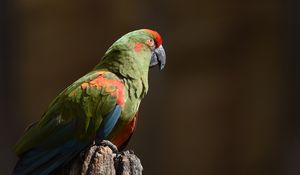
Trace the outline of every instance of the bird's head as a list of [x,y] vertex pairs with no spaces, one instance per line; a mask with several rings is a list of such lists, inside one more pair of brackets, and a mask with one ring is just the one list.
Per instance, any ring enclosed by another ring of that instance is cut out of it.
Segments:
[[162,37],[156,31],[148,29],[140,29],[128,33],[124,35],[112,44],[110,48],[106,52],[99,63],[94,67],[94,70],[105,69],[127,78],[136,79],[143,79],[146,83],[148,75],[149,67],[159,66],[161,71],[165,67],[166,61],[166,55],[164,49],[162,45]]
[[155,65],[159,65],[161,71],[163,69],[166,63],[166,56],[165,51],[162,45],[162,38],[159,33],[153,30],[148,29],[144,29],[142,30],[149,34],[150,34],[150,39],[146,40],[146,45],[150,48],[152,52],[151,56],[150,67],[154,67]]
[[145,68],[148,67],[153,67],[159,64],[160,70],[163,69],[166,63],[166,55],[164,49],[162,45],[162,38],[159,33],[153,30],[147,29],[139,29],[141,30],[136,30],[128,33],[124,35],[120,38],[109,48],[104,57],[103,60],[110,61],[114,60],[117,62],[122,62],[123,65],[132,66],[140,66]]

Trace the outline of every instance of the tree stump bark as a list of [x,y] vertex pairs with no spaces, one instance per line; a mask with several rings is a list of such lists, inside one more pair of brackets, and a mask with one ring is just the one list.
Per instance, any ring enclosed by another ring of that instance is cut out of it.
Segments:
[[143,168],[141,164],[140,159],[131,151],[113,152],[109,146],[104,146],[100,145],[100,146],[95,145],[90,147],[86,150],[84,154],[77,156],[76,158],[66,165],[51,174],[54,175],[142,175]]

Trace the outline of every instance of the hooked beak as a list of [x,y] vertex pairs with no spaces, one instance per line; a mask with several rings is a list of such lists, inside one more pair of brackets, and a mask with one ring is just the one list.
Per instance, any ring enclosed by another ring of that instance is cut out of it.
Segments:
[[150,63],[150,67],[154,67],[154,66],[159,64],[159,65],[161,71],[164,67],[166,63],[166,55],[164,49],[162,45],[159,46],[159,47],[154,50],[152,54]]

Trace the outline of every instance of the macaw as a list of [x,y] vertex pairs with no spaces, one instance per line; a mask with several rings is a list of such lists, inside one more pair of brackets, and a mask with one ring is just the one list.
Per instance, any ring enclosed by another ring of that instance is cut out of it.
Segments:
[[149,68],[159,64],[160,69],[164,68],[166,61],[166,55],[162,43],[162,39],[159,33],[153,30],[147,29],[140,29],[126,34],[116,41],[112,45],[106,52],[99,63],[88,73],[63,90],[52,102],[40,120],[30,126],[15,146],[14,150],[19,159],[14,169],[13,174],[18,175],[47,175],[68,162],[90,145],[99,143],[104,140],[108,140],[121,149],[127,144],[134,130],[140,103],[148,91],[148,76]]

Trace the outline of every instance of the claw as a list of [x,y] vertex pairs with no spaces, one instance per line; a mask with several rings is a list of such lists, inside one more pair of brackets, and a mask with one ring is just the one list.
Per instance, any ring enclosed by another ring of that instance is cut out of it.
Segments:
[[119,152],[118,151],[118,148],[111,142],[108,140],[102,140],[99,145],[102,146],[107,146],[115,153]]

